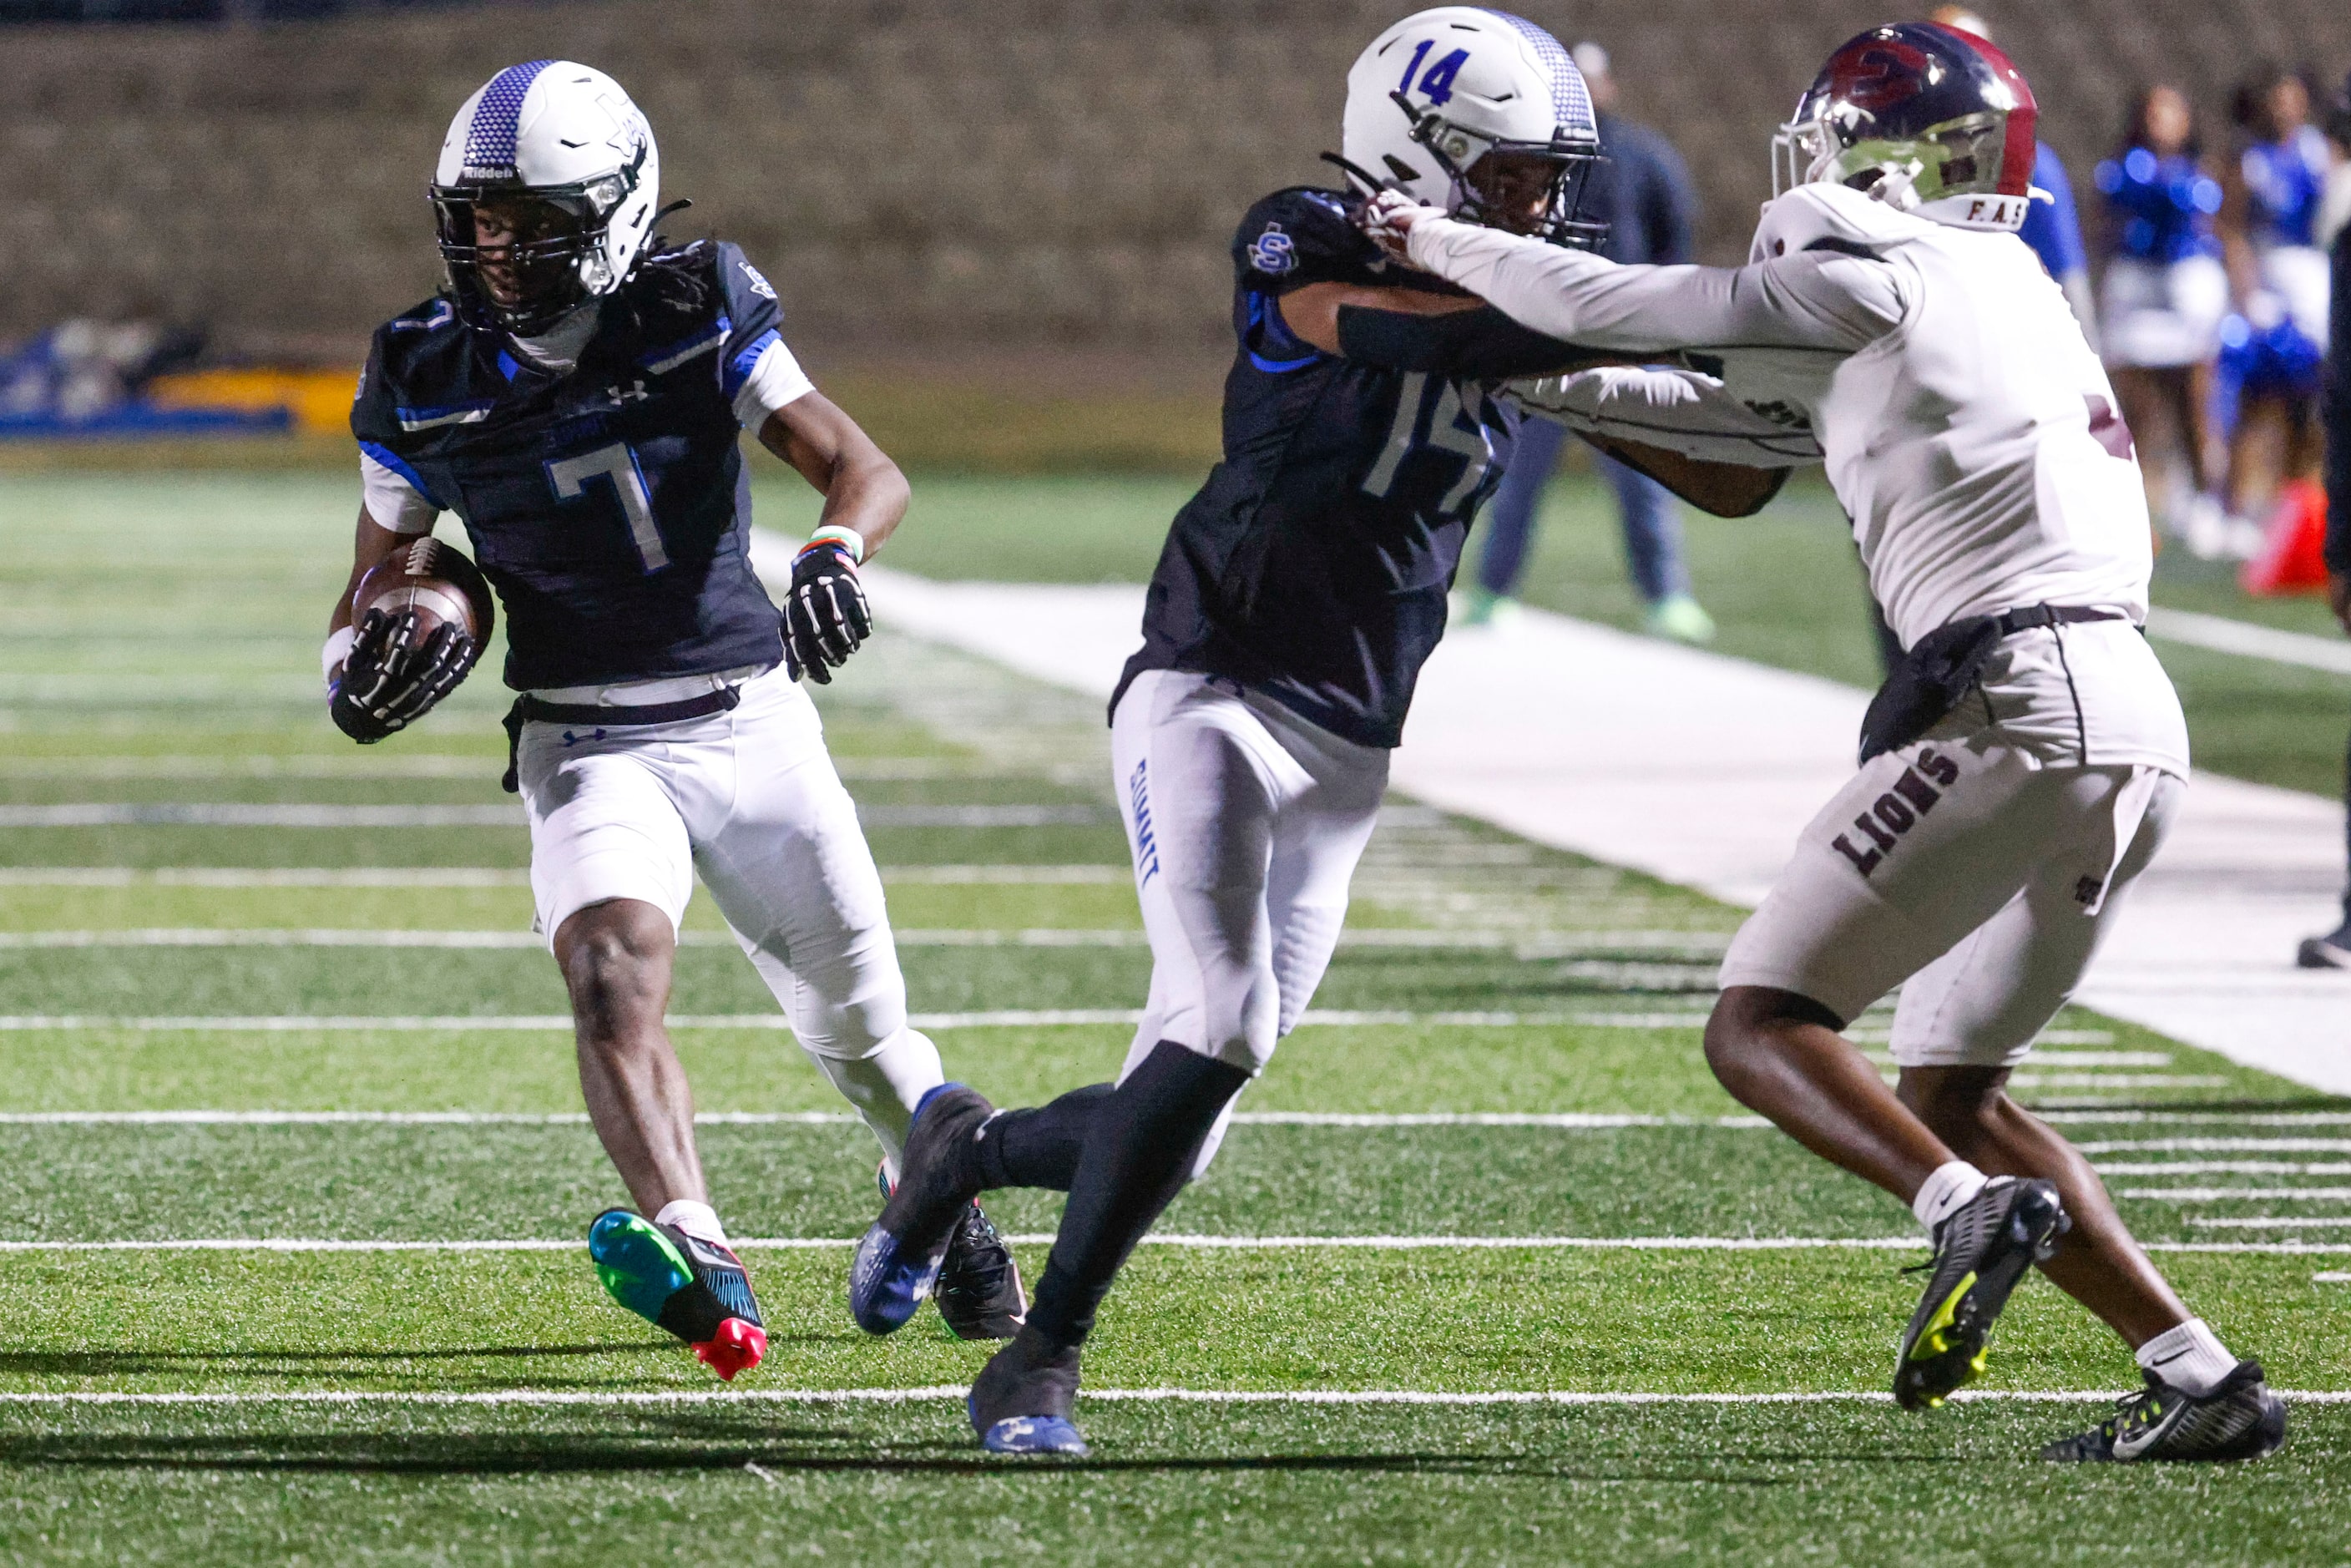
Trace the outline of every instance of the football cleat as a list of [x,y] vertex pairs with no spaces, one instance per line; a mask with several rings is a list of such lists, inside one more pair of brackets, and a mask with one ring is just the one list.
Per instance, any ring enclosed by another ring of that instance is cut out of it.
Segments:
[[1902,1338],[1894,1385],[1895,1399],[1905,1409],[1939,1406],[1949,1394],[1981,1376],[1986,1368],[1987,1343],[1994,1322],[2027,1269],[2049,1257],[2071,1224],[2053,1183],[1999,1176],[1936,1228],[1933,1257],[1920,1268],[1930,1271],[1929,1284]]
[[852,1318],[870,1334],[886,1334],[904,1325],[933,1292],[959,1219],[978,1191],[967,1153],[974,1134],[994,1109],[978,1092],[958,1083],[945,1083],[926,1092],[916,1106],[901,1162],[901,1179],[886,1199],[881,1216],[860,1240],[852,1261],[849,1291]]
[[2091,1431],[2045,1446],[2041,1458],[2062,1462],[2220,1462],[2255,1459],[2275,1452],[2284,1442],[2287,1417],[2283,1401],[2267,1386],[2261,1364],[2241,1360],[2227,1377],[2206,1396],[2193,1396],[2145,1372],[2147,1388],[2118,1399],[2114,1416]]
[[965,1341],[1007,1340],[1015,1336],[1024,1322],[1027,1304],[1017,1264],[1008,1245],[976,1201],[967,1206],[953,1230],[934,1292],[941,1315],[955,1336]]
[[615,1208],[598,1216],[590,1231],[588,1251],[607,1291],[619,1304],[685,1341],[695,1355],[726,1381],[758,1364],[767,1353],[767,1336],[744,1268],[731,1249],[691,1236],[674,1226],[661,1226],[630,1210]]
[[2351,969],[2351,918],[2347,918],[2342,926],[2324,936],[2306,938],[2301,943],[2297,954],[2297,967],[2307,969]]
[[1077,1346],[1052,1347],[1033,1331],[1024,1329],[988,1361],[971,1388],[966,1407],[974,1428],[987,1451],[1008,1454],[1056,1454],[1084,1458],[1091,1450],[1071,1418],[1080,1376],[1081,1352]]

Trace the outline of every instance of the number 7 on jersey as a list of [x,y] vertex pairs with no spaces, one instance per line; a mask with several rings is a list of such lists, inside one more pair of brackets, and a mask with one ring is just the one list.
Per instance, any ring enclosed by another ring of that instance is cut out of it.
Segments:
[[654,521],[648,486],[632,451],[625,445],[617,444],[569,458],[543,465],[559,500],[569,501],[582,497],[590,479],[609,479],[630,528],[631,534],[648,574],[665,569],[670,563]]

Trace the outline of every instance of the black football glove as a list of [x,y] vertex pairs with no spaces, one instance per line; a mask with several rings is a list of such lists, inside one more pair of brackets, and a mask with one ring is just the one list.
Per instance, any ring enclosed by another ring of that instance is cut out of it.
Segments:
[[455,624],[444,624],[421,642],[417,639],[418,615],[413,609],[392,614],[371,610],[363,621],[347,656],[341,676],[330,694],[329,715],[341,731],[360,744],[373,744],[405,727],[445,697],[468,674],[479,652],[475,639]]
[[872,632],[870,610],[854,564],[844,549],[828,540],[806,546],[796,558],[783,611],[788,674],[796,680],[803,674],[819,684],[830,684],[831,668],[842,664]]

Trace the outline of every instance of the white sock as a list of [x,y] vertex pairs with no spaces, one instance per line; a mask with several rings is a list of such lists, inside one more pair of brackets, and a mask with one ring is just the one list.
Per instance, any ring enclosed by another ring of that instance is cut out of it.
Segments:
[[654,1218],[656,1225],[673,1226],[699,1239],[722,1247],[728,1245],[726,1234],[714,1207],[705,1202],[678,1198],[665,1205]]
[[1928,1176],[1911,1203],[1915,1216],[1931,1235],[1946,1218],[1977,1196],[1990,1180],[1978,1167],[1964,1160],[1953,1160],[1937,1168]]
[[2179,1324],[2141,1344],[2135,1355],[2138,1364],[2172,1385],[2198,1397],[2208,1395],[2234,1370],[2238,1359],[2227,1349],[2200,1317]]
[[936,1046],[917,1030],[902,1030],[863,1057],[847,1058],[808,1052],[818,1067],[858,1112],[879,1141],[891,1178],[894,1182],[914,1107],[928,1091],[945,1081]]

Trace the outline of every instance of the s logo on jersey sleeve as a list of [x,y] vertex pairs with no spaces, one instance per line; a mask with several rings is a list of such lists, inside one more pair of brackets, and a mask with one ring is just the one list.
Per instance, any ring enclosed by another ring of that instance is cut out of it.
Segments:
[[778,298],[768,279],[747,260],[738,260],[737,264],[753,291],[772,302]]
[[1287,274],[1298,265],[1294,243],[1280,223],[1272,221],[1247,249],[1250,266],[1257,271],[1267,276],[1279,277]]

